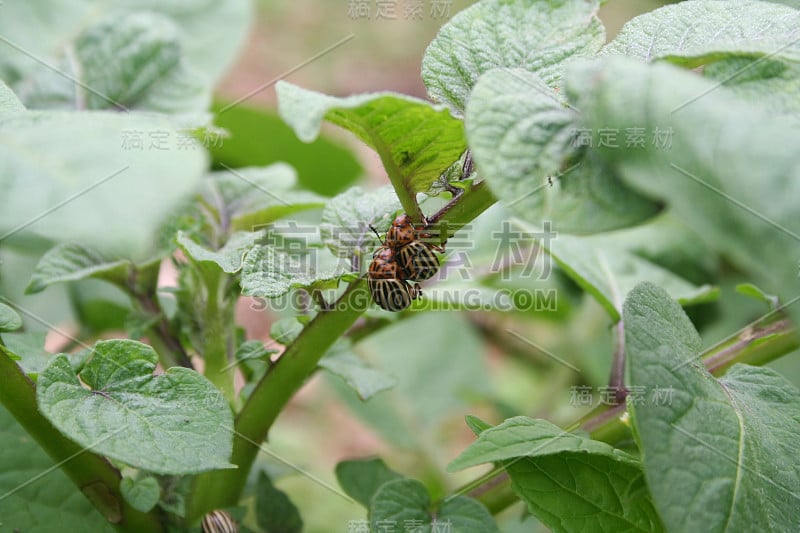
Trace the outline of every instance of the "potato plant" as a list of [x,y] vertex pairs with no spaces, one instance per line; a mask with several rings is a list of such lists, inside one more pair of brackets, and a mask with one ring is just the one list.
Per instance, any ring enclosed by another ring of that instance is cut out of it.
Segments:
[[[240,101],[212,101],[213,89],[240,49],[251,15],[247,0],[166,2],[44,0],[0,3],[0,436],[0,531],[320,531],[374,532],[800,531],[800,367],[797,362],[800,237],[800,3],[747,0],[678,2],[633,18],[610,41],[599,16],[600,0],[480,0],[452,15],[420,58],[427,99],[391,92],[332,96],[282,80],[276,83],[278,120]],[[299,458],[288,460],[270,448],[300,389],[311,381],[328,391],[313,399],[319,420],[343,412],[382,443],[383,457],[351,455],[329,443],[357,438],[338,418],[302,427]],[[392,290],[412,290],[400,304],[378,307],[369,269],[393,219],[408,214],[428,266],[435,256],[441,267],[432,279],[414,272],[412,249],[396,245]],[[382,163],[386,186],[354,182],[363,172],[354,154],[325,133],[325,122],[370,148]],[[321,451],[338,456],[334,472],[319,473],[313,455]],[[309,497],[285,487],[289,476],[324,490]],[[258,155],[276,145],[289,161],[264,164]],[[269,328],[269,339],[243,327],[242,314]]]

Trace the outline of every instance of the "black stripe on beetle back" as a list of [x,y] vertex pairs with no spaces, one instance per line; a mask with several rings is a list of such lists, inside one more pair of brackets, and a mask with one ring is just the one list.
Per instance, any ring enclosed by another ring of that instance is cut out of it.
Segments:
[[205,515],[202,520],[201,525],[201,529],[203,533],[239,533],[239,528],[237,523],[226,511],[216,510]]
[[395,312],[402,311],[410,306],[412,297],[409,285],[404,281],[396,279],[378,279],[368,278],[368,285],[373,299],[378,306],[385,310]]
[[401,267],[409,280],[414,281],[424,281],[433,277],[438,271],[440,266],[438,258],[433,250],[427,245],[419,241],[414,241],[401,249],[399,253],[399,262]]

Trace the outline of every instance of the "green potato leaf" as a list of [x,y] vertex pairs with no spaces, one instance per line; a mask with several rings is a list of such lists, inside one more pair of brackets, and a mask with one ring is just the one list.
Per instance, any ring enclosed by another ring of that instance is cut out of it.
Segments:
[[578,112],[536,74],[520,69],[494,69],[483,75],[475,87],[466,110],[465,120],[468,139],[477,165],[495,195],[518,216],[534,224],[550,221],[559,230],[572,233],[596,233],[634,225],[652,217],[659,209],[658,204],[622,185],[612,169],[595,157],[587,156],[580,151]]
[[76,244],[59,244],[44,254],[37,264],[31,276],[31,280],[25,290],[28,295],[40,292],[52,284],[74,281],[91,278],[104,280],[123,288],[127,286],[134,265],[129,260],[112,260],[89,248]]
[[42,414],[65,435],[96,452],[138,468],[160,474],[189,474],[233,466],[228,461],[232,447],[232,413],[220,392],[203,376],[187,368],[174,367],[162,374],[154,375],[158,355],[148,346],[132,340],[99,341],[79,375],[75,374],[66,355],[57,356],[39,376],[37,387],[37,401]]
[[597,15],[598,1],[543,0],[483,0],[458,13],[442,29],[426,50],[422,67],[422,76],[431,98],[446,105],[455,112],[463,112],[470,97],[470,92],[481,75],[495,67],[519,68],[536,74],[550,87],[560,87],[565,62],[573,57],[593,56],[605,42],[605,31]]
[[[696,330],[679,305],[662,288],[644,282],[631,292],[624,307],[628,386],[642,388],[647,393],[643,401],[630,403],[636,438],[642,453],[645,475],[657,509],[667,529],[671,531],[705,531],[714,532],[746,530],[757,524],[764,531],[792,531],[800,528],[800,516],[797,511],[800,500],[800,470],[796,458],[800,450],[800,392],[774,370],[736,364],[721,378],[712,377],[699,358],[702,342]],[[656,388],[672,392],[658,402],[653,395]]]
[[420,533],[430,533],[445,527],[450,531],[458,533],[496,533],[498,529],[490,513],[478,502],[464,496],[457,496],[447,500],[433,513],[431,509],[430,497],[424,485],[418,481],[410,479],[398,479],[384,483],[372,498],[369,512],[371,530],[379,531],[382,524],[384,528],[393,524],[400,526],[412,523]]
[[641,465],[637,459],[607,444],[567,432],[544,420],[535,420],[525,417],[514,417],[493,428],[483,429],[475,442],[447,467],[451,471],[481,464],[498,462],[504,466],[511,478],[515,491],[526,502],[531,513],[554,531],[565,532],[596,531],[663,531],[644,482]]
[[395,190],[405,192],[406,198],[414,199],[417,192],[427,192],[439,176],[459,158],[466,148],[462,121],[453,117],[447,109],[422,100],[394,93],[377,93],[338,98],[303,89],[285,82],[279,82],[276,86],[279,102],[279,114],[294,130],[301,141],[310,142],[317,138],[324,119],[350,131],[378,153]]

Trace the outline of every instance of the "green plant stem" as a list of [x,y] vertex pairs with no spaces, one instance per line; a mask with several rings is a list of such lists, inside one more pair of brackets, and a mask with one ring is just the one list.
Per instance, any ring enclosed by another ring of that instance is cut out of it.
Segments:
[[235,399],[234,377],[236,373],[229,367],[228,330],[229,326],[233,321],[232,313],[227,310],[224,300],[220,293],[220,289],[224,274],[211,268],[204,268],[203,273],[207,294],[206,303],[203,315],[203,356],[205,364],[204,374],[222,393],[230,405],[234,405]]
[[357,343],[361,340],[393,324],[395,321],[383,318],[374,318],[372,319],[362,319],[357,322],[347,331],[346,335],[353,343]]
[[630,438],[630,429],[626,424],[622,423],[621,417],[626,413],[626,406],[623,402],[617,405],[601,405],[594,409],[578,421],[575,425],[590,434],[593,439],[612,444],[617,444],[629,438]]
[[732,365],[744,360],[749,364],[756,366],[761,366],[797,348],[798,344],[797,336],[784,334],[786,330],[791,328],[791,323],[787,320],[782,320],[757,329],[748,328],[739,335],[729,340],[724,344],[717,347],[704,361],[710,372],[715,375],[723,375]]
[[481,213],[493,205],[497,200],[484,182],[480,182],[467,189],[452,202],[449,203],[443,208],[435,214],[428,218],[428,222],[432,224],[439,222],[458,229],[463,225],[470,222]]
[[157,322],[148,329],[148,337],[159,356],[159,361],[165,369],[178,365],[188,368],[193,368],[190,359],[180,342],[171,332],[169,323],[164,314],[156,295],[158,275],[156,266],[151,269],[133,269],[127,285],[121,288],[128,293],[133,302],[139,306],[141,310],[154,316],[159,317]]
[[148,329],[148,337],[159,356],[159,360],[165,369],[174,366],[182,366],[188,368],[193,368],[190,359],[177,338],[172,335],[167,319],[163,315],[158,305],[152,300],[147,297],[138,298],[139,303],[146,312],[156,315],[161,315],[157,323]]
[[[154,327],[147,330],[148,335],[146,341],[154,350],[158,356],[158,362],[165,370],[174,366],[178,366],[177,360],[172,357],[172,353],[160,337],[154,333]],[[61,352],[66,352],[70,350],[58,350]]]
[[423,214],[416,199],[416,195],[414,191],[407,187],[403,174],[396,163],[389,147],[385,145],[379,138],[374,138],[372,143],[381,160],[402,207],[406,214],[411,218],[414,223],[419,224],[423,222]]
[[[734,364],[739,363],[761,366],[800,348],[800,335],[787,319],[758,328],[750,328],[701,354],[704,364],[713,375],[720,376]],[[631,437],[630,427],[623,416],[626,412],[626,404],[611,406],[601,405],[569,427],[564,431],[572,431],[579,428],[589,432],[592,439],[602,441],[612,445],[617,445]],[[459,494],[467,494],[480,500],[493,515],[500,512],[518,500],[511,487],[511,483],[505,471],[496,469],[464,485],[455,492]]]
[[125,500],[119,490],[121,475],[109,462],[65,437],[39,412],[35,395],[35,385],[11,358],[11,354],[0,344],[0,402],[26,431],[57,464],[105,518],[121,532],[155,532],[164,531],[156,513],[143,513],[132,508]]
[[616,400],[619,403],[624,402],[628,392],[624,385],[625,357],[625,331],[623,319],[621,317],[614,326],[614,349],[612,361],[612,366],[609,381],[609,387],[614,391]]
[[[349,330],[371,302],[365,278],[360,278],[352,282],[340,298],[327,310],[321,310],[257,384],[235,421],[233,451],[230,461],[239,467],[234,470],[220,470],[199,475],[196,480],[192,496],[187,511],[187,518],[190,524],[204,514],[215,509],[237,504],[259,448],[252,443],[260,443],[265,440],[273,423],[295,393],[316,369],[318,362],[335,341]],[[450,226],[457,228],[469,222],[497,201],[485,185],[478,184],[465,191],[432,217],[437,221],[446,219]]]
[[236,419],[233,449],[231,461],[239,467],[234,470],[220,470],[198,476],[187,516],[190,522],[209,511],[237,503],[252,465],[260,448],[252,443],[262,443],[266,438],[269,430],[281,411],[300,387],[314,372],[320,359],[340,336],[346,332],[371,302],[365,279],[360,278],[352,283],[330,310],[323,310],[306,326],[301,334],[269,369],[253,391]]
[[510,478],[505,470],[499,472],[494,470],[477,479],[469,486],[473,487],[464,494],[481,502],[493,515],[505,509],[518,502],[519,498],[513,490],[511,484]]

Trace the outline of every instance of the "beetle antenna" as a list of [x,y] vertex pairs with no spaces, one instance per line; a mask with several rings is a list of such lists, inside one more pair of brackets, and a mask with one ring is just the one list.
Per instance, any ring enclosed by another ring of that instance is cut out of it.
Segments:
[[380,235],[373,225],[370,224],[369,227],[376,236],[383,246],[385,243],[384,239],[382,239]]

